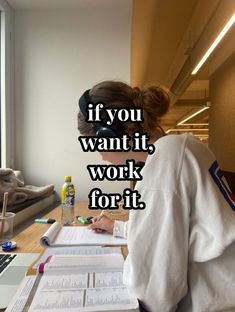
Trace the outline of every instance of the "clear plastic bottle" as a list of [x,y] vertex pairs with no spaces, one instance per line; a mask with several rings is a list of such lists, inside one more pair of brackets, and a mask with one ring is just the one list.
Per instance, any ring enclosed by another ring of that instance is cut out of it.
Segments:
[[62,218],[61,220],[63,225],[72,225],[74,221],[74,212],[75,194],[75,190],[74,186],[71,182],[71,176],[65,176],[65,182],[62,187],[61,190],[61,196],[62,214]]

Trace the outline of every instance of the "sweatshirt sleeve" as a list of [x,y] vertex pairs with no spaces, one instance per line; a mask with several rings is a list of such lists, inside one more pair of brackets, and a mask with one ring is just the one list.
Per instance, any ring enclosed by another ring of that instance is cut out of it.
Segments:
[[222,255],[228,246],[235,241],[235,213],[235,199],[229,187],[222,171],[212,152],[207,149],[199,140],[192,138],[187,141],[185,148],[184,159],[182,167],[180,180],[182,192],[186,196],[191,198],[190,217],[189,250],[189,262],[206,262]]
[[120,237],[127,238],[128,230],[128,221],[126,222],[121,221],[117,220],[116,219],[114,223],[113,236],[118,237]]
[[189,206],[187,202],[174,193],[166,191],[146,189],[141,189],[142,199],[146,202],[146,207],[144,211],[131,211],[129,222],[128,245],[129,253],[124,268],[124,282],[138,299],[142,302],[143,306],[149,311],[159,311],[164,312],[175,311],[179,302],[187,293],[188,244],[189,222]]

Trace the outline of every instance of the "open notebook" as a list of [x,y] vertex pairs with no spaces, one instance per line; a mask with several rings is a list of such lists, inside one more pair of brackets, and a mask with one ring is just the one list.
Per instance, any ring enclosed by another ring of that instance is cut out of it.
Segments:
[[123,266],[124,260],[121,254],[113,253],[115,254],[83,255],[55,255],[50,257],[43,263],[39,267],[39,272],[34,290],[23,311],[35,312],[54,311],[52,312],[107,311],[138,311],[138,301],[128,290],[122,281],[123,273]]
[[58,222],[54,222],[46,232],[40,239],[40,243],[43,247],[52,246],[57,246],[80,245],[98,245],[102,246],[107,245],[127,245],[127,239],[114,237],[113,235],[106,233],[96,233],[83,226],[61,226]]

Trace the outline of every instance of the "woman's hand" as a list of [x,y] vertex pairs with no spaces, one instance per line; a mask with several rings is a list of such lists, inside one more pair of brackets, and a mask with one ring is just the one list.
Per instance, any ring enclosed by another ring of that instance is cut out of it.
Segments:
[[108,216],[102,215],[103,216],[98,215],[92,219],[92,224],[88,226],[88,228],[93,230],[98,233],[100,233],[104,231],[109,232],[107,233],[113,234],[114,221],[107,217]]

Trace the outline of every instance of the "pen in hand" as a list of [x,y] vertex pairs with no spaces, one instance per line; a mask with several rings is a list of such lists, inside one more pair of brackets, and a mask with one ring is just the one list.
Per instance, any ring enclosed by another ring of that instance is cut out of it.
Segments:
[[92,219],[92,224],[88,227],[93,230],[97,233],[107,232],[108,233],[113,234],[114,222],[114,221],[107,216],[105,215],[105,211],[102,211],[98,216]]
[[[93,224],[100,221],[105,214],[105,210],[102,210],[100,214],[96,217],[95,217],[90,221],[92,221],[92,225]],[[93,229],[92,230],[98,233],[100,233],[104,232],[104,230],[97,228]]]

